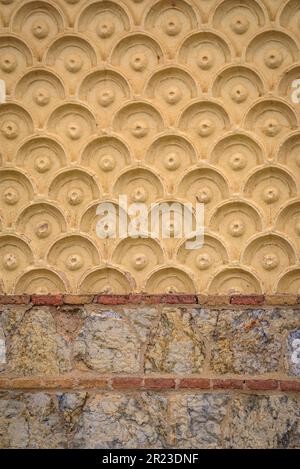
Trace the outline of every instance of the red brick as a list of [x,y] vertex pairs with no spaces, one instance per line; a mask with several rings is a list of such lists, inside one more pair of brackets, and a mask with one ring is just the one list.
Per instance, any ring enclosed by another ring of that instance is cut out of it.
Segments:
[[[60,376],[62,377],[57,377],[41,378],[40,380],[36,380],[36,388],[41,389],[57,389],[61,390],[68,389],[72,389],[77,387],[77,380],[73,377],[66,377]],[[28,387],[31,387],[29,386],[30,384],[28,379],[28,381]]]
[[265,299],[264,295],[232,295],[230,298],[230,304],[243,305],[260,305],[264,303],[264,299]]
[[94,302],[101,304],[112,305],[131,304],[142,304],[140,303],[153,304],[197,304],[197,295],[173,295],[169,294],[163,295],[155,295],[133,294],[127,295],[95,295]]
[[246,387],[251,390],[271,390],[278,389],[278,382],[279,381],[270,379],[271,380],[246,380]]
[[210,381],[209,379],[199,378],[182,378],[179,384],[179,388],[186,389],[196,389],[194,388],[201,389],[209,389],[210,387]]
[[144,388],[151,389],[174,389],[175,387],[175,380],[171,378],[145,378],[144,381]]
[[300,392],[300,381],[288,380],[290,381],[281,381],[279,382],[280,388],[283,391],[291,391]]
[[181,294],[183,295],[178,294],[174,295],[169,294],[167,295],[162,295],[161,303],[172,304],[197,304],[197,296],[195,295],[187,295]]
[[143,380],[142,378],[134,377],[116,377],[112,379],[112,384],[113,388],[119,389],[130,388],[139,388],[142,386]]
[[92,302],[94,297],[93,295],[77,295],[65,294],[63,297],[63,301],[65,304],[78,305],[84,304],[88,304]]
[[0,295],[0,304],[8,304],[6,305],[13,304],[29,304],[30,300],[30,296],[28,295]]
[[143,295],[141,294],[129,294],[128,297],[128,303],[137,304],[139,304],[143,302]]
[[160,304],[162,303],[162,299],[163,295],[143,295],[142,297],[142,301],[147,304],[152,304],[152,305],[156,304]]
[[77,378],[77,384],[78,388],[83,389],[91,389],[96,388],[94,389],[102,388],[100,389],[107,388],[108,384],[108,378],[96,377],[90,376],[92,377],[81,377]]
[[58,294],[56,295],[31,295],[31,302],[35,305],[41,305],[39,306],[46,305],[62,305],[63,303],[63,296],[62,294]]
[[212,379],[212,388],[215,389],[243,389],[244,382],[242,381],[244,380],[234,379]]
[[9,380],[9,385],[7,389],[40,389],[45,386],[41,386],[41,378],[14,378]]
[[130,295],[96,295],[93,302],[106,305],[113,305],[128,304],[129,296]]

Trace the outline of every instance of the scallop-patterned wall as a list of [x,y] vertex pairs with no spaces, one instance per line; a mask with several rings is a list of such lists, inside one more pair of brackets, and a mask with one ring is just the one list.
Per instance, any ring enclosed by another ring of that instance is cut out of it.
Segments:
[[[300,155],[299,104],[293,102],[293,82],[300,78],[300,0],[144,0],[94,1],[76,0],[36,1],[0,0],[0,77],[6,84],[6,102],[0,106],[0,289],[5,293],[46,293],[69,292],[126,293],[136,291],[177,293],[247,293],[300,292]],[[175,236],[176,226],[170,223],[170,239],[143,238],[101,239],[96,234],[97,206],[104,201],[112,202],[119,217],[122,211],[118,196],[126,193],[130,202],[145,202],[150,210],[152,203],[203,203],[205,220],[204,246],[189,251],[184,240]]]

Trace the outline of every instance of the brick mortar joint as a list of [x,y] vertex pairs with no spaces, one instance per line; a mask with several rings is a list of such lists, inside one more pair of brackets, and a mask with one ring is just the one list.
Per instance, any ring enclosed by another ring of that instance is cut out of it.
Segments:
[[76,294],[63,293],[54,295],[12,295],[0,294],[0,304],[4,305],[23,304],[30,304],[38,306],[52,305],[59,306],[64,304],[71,305],[97,304],[110,306],[135,305],[157,305],[161,304],[182,305],[215,306],[229,306],[233,307],[242,306],[296,306],[300,305],[300,295],[288,294],[272,294],[259,295],[255,294],[235,295],[215,295],[193,294],[155,294],[137,293],[120,295]]

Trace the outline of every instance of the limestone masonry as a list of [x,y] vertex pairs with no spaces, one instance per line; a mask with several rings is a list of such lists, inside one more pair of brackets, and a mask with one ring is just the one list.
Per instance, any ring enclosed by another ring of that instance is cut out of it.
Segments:
[[150,305],[106,306],[97,304],[48,306],[30,305],[1,305],[1,331],[5,337],[6,363],[1,365],[0,380],[0,447],[40,448],[45,447],[103,447],[107,448],[140,447],[166,448],[265,447],[289,448],[300,447],[300,366],[293,361],[293,340],[300,337],[300,307],[262,307],[248,306],[206,307],[198,305]]

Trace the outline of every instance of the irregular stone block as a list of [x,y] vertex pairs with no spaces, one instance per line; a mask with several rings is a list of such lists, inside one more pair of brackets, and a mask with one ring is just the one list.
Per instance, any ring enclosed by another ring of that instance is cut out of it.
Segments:
[[87,398],[87,392],[76,392],[72,393],[68,393],[64,393],[58,394],[58,398],[59,408],[62,413],[64,420],[65,427],[67,428],[69,434],[73,433],[75,429],[82,412],[85,403]]
[[219,314],[218,310],[206,308],[195,308],[191,310],[192,320],[201,334],[207,339],[210,339],[215,329],[217,323],[218,315]]
[[40,393],[0,393],[0,448],[67,448],[67,439],[63,419],[59,412],[56,397],[42,392]]
[[115,392],[99,395],[99,394],[88,397],[79,420],[77,428],[74,435],[73,446],[76,448],[121,448],[150,447],[161,448],[166,444],[167,428],[167,398],[158,394],[150,393],[143,393],[136,395],[126,395]]
[[261,395],[242,395],[233,399],[230,405],[229,419],[225,428],[225,437],[226,445],[231,448],[299,448],[300,444],[300,399],[287,396],[279,396],[273,395],[269,396]]
[[0,371],[2,371],[5,369],[6,359],[6,342],[4,333],[3,329],[0,324]]
[[196,373],[201,371],[205,356],[205,350],[203,338],[201,336],[201,331],[197,326],[194,315],[182,308],[164,308],[160,320],[158,327],[151,340],[146,351],[145,358],[145,372],[190,373]]
[[94,312],[90,316],[86,318],[83,326],[74,343],[74,357],[77,363],[78,367],[85,367],[103,372],[112,373],[118,372],[129,373],[134,373],[140,371],[141,351],[141,341],[134,328],[124,316],[112,310],[98,310],[98,313]]
[[151,331],[156,325],[157,321],[159,317],[159,313],[157,308],[147,307],[141,308],[134,308],[130,309],[124,308],[123,315],[129,319],[132,325],[136,331],[141,341],[146,342],[148,339]]
[[288,308],[284,307],[278,308],[280,307],[270,310],[267,312],[272,329],[280,334],[286,331],[298,328],[300,328],[300,309]]
[[211,368],[218,373],[259,374],[278,371],[280,365],[281,351],[281,337],[273,331],[268,311],[260,310],[249,310],[241,312],[226,310],[219,313],[216,329],[214,335],[214,341],[211,352]]
[[292,375],[300,376],[300,329],[290,332],[287,338],[287,346],[285,358],[285,362],[288,373]]
[[222,424],[227,412],[226,406],[229,399],[227,395],[206,393],[202,394],[188,394],[184,393],[175,395],[170,398],[170,407],[172,427],[174,438],[174,444],[180,448],[220,448],[222,445]]
[[11,322],[7,319],[6,324],[7,330],[11,332],[7,341],[7,362],[6,371],[22,375],[43,375],[58,374],[70,370],[71,366],[70,353],[70,349],[66,340],[57,333],[54,319],[47,307],[36,307],[27,312],[15,323]]

